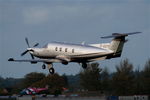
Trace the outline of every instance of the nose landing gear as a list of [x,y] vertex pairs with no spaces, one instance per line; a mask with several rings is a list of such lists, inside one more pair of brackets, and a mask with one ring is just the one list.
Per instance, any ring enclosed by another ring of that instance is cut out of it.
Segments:
[[50,74],[54,74],[55,72],[54,68],[50,68],[49,71]]
[[[54,67],[53,69],[53,64],[47,64],[47,68],[48,68],[50,74],[54,74],[55,72]],[[46,65],[44,63],[42,66],[42,69],[46,69]]]
[[53,69],[53,64],[47,64],[47,68],[48,68],[50,74],[54,74],[55,72],[54,67]]

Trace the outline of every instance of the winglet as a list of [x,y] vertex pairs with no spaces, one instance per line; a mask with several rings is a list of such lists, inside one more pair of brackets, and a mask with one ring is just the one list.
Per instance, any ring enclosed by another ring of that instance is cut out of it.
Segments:
[[14,61],[14,59],[13,58],[9,58],[8,61]]

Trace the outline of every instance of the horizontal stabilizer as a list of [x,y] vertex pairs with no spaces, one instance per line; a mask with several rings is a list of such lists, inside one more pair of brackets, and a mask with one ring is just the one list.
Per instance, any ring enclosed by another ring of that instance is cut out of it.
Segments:
[[108,36],[100,37],[103,38],[114,38],[125,37],[129,35],[138,34],[142,32],[132,32],[130,33],[112,33],[112,35]]

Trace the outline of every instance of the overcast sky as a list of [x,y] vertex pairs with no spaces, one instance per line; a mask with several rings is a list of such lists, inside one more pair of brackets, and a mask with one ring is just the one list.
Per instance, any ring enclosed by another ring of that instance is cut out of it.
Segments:
[[[135,69],[138,67],[141,69],[150,56],[150,0],[0,0],[0,76],[5,77],[22,77],[26,74],[34,71],[38,72],[42,72],[48,74],[48,70],[41,69],[42,63],[37,64],[33,65],[29,63],[15,63],[7,61],[9,57],[13,57],[17,59],[21,59],[30,58],[28,54],[21,58],[20,55],[27,47],[24,38],[28,37],[31,45],[34,45],[34,43],[39,42],[41,47],[47,43],[53,41],[67,42],[76,43],[80,43],[84,40],[87,44],[92,43],[111,42],[111,39],[106,39],[106,40],[99,38],[102,36],[109,35],[115,32],[130,32],[139,31],[143,33],[141,34],[128,37],[130,41],[126,43],[124,48],[123,53],[121,58],[114,59],[102,61],[98,61],[102,68],[107,67],[111,72],[115,70],[115,65],[119,63],[122,59],[128,58],[130,62],[134,63]],[[76,63],[71,63],[66,66],[61,64],[54,64],[54,67],[57,73],[62,74],[75,74],[79,73],[82,68]]]

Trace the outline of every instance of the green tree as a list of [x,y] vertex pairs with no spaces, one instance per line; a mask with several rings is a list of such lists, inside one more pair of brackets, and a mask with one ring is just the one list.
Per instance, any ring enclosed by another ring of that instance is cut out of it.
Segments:
[[113,85],[112,85],[114,92],[114,94],[119,95],[131,95],[133,92],[134,78],[133,69],[133,65],[130,63],[129,63],[128,59],[124,59],[126,60],[121,61],[119,65],[116,66],[116,68],[117,72],[115,73],[114,74],[112,79]]
[[34,83],[39,81],[45,78],[46,77],[45,74],[42,73],[32,72],[26,75],[25,76],[24,80],[23,81],[23,88],[26,88],[32,86],[33,83],[34,85]]
[[134,89],[134,94],[141,95],[143,94],[144,85],[142,81],[142,73],[140,72],[139,67],[134,71],[135,78],[134,79],[134,87],[133,91]]
[[67,76],[69,88],[69,91],[73,92],[79,90],[81,88],[80,81],[80,75],[78,74],[74,75],[71,75]]
[[3,79],[0,75],[0,88],[4,88],[3,87],[4,77]]
[[143,88],[143,94],[150,94],[150,58],[146,63],[142,72],[142,78],[143,86],[144,90]]
[[97,91],[101,90],[101,89],[100,74],[101,70],[98,66],[100,65],[97,63],[93,63],[88,65],[87,69],[85,69],[85,70],[80,72],[80,83],[83,88],[88,90],[91,91]]
[[110,84],[111,80],[110,82],[110,77],[107,67],[105,67],[101,74],[101,78],[102,90],[105,94],[110,94],[110,86],[111,82]]
[[56,74],[50,75],[49,75],[43,79],[39,81],[34,83],[33,85],[32,83],[32,87],[42,87],[49,86],[50,93],[54,93],[59,91],[60,94],[62,90],[62,89],[65,85],[65,81],[63,77],[64,76],[59,76],[59,75],[55,73]]
[[63,74],[62,78],[63,78],[65,83],[65,87],[68,87],[69,85],[67,76],[64,74]]

